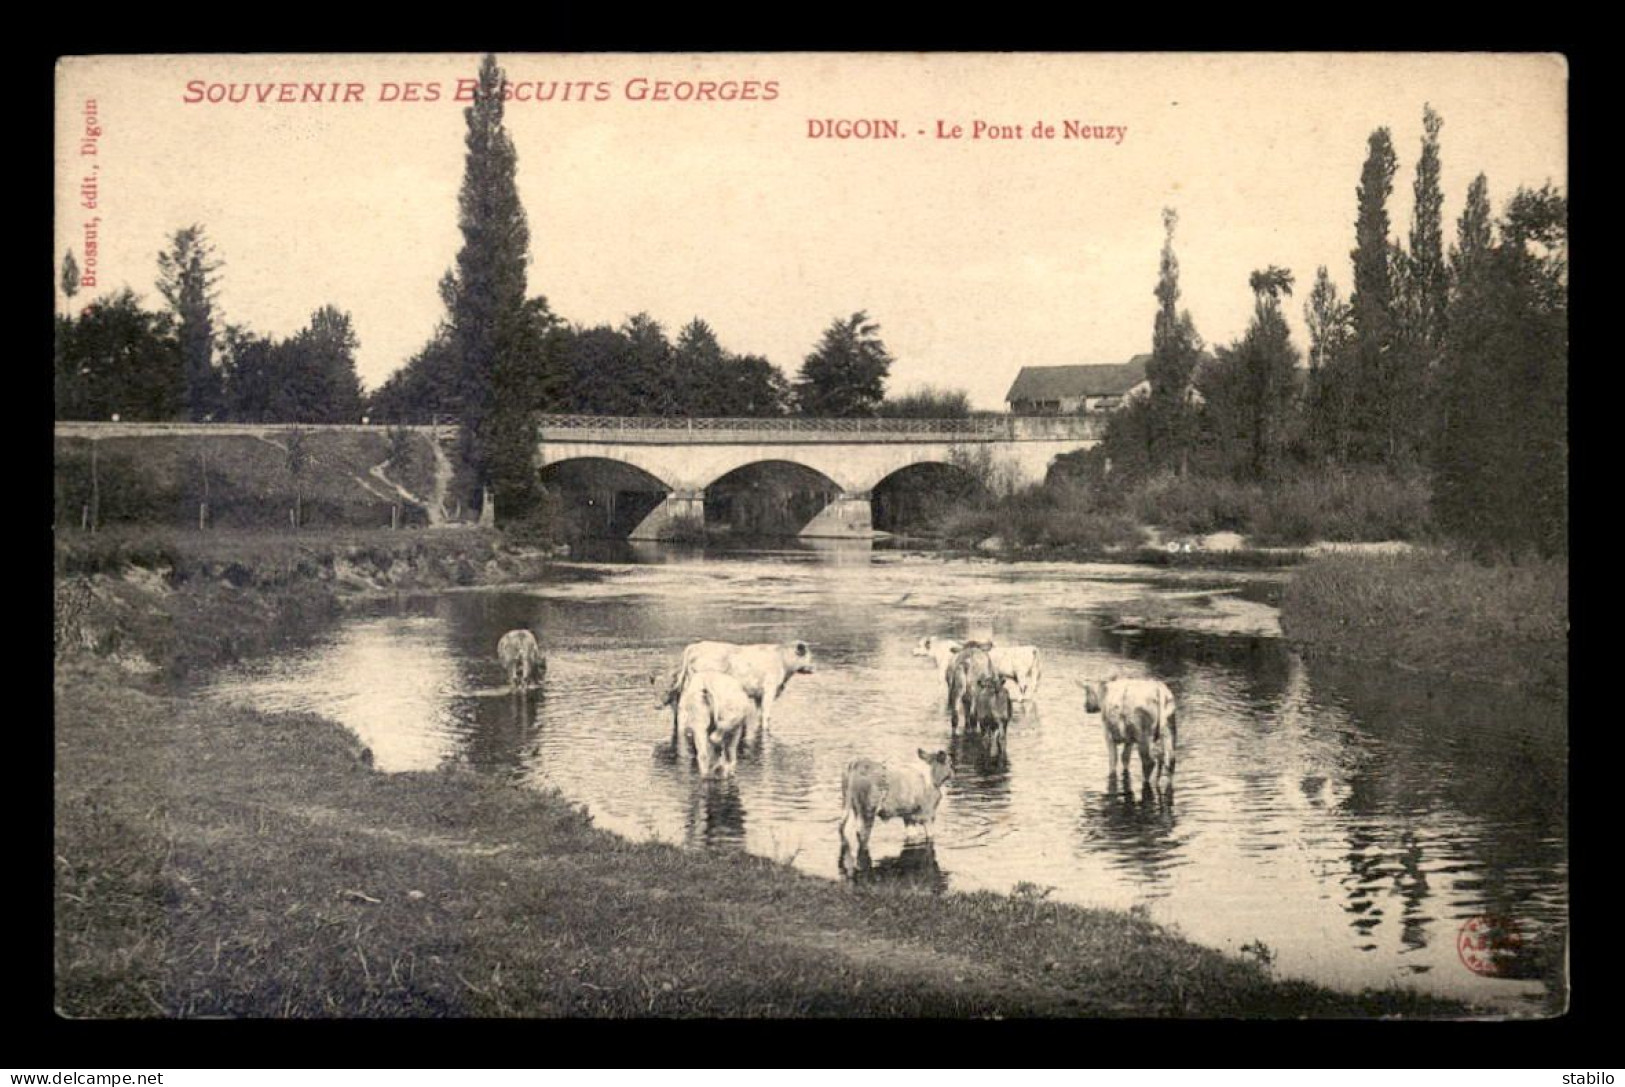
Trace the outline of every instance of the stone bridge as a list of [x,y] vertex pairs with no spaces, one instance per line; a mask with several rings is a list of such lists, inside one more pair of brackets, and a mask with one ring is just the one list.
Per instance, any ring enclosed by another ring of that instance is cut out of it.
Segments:
[[[1104,434],[1106,416],[991,416],[960,419],[847,419],[628,417],[550,415],[538,417],[536,467],[544,483],[601,509],[605,530],[634,539],[658,539],[677,520],[705,521],[707,499],[750,490],[786,499],[799,536],[867,538],[874,534],[874,493],[881,488],[893,500],[954,477],[1008,489],[1043,480],[1056,455],[1094,447]],[[56,422],[56,436],[92,438],[240,433],[264,438],[295,429],[294,424],[99,422]],[[412,426],[450,450],[456,439],[456,425]],[[316,431],[385,431],[383,424],[310,425],[297,428]]]
[[755,468],[781,468],[780,481],[798,478],[822,491],[823,505],[798,532],[807,537],[867,537],[873,534],[871,496],[877,488],[910,470],[932,465],[1009,488],[1042,481],[1056,455],[1095,447],[1104,433],[1104,416],[996,416],[956,419],[630,418],[560,415],[540,418],[537,465],[545,481],[560,481],[593,465],[604,466],[597,483],[605,492],[662,496],[621,526],[632,539],[657,539],[676,519],[704,520],[707,493],[720,482]]

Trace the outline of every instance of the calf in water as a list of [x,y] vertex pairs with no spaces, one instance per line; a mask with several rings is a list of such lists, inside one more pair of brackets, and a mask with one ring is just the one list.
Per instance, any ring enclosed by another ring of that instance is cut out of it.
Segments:
[[508,675],[510,688],[517,693],[530,686],[533,676],[538,683],[546,675],[546,663],[535,637],[529,629],[515,629],[503,635],[497,646],[498,659]]
[[842,845],[840,865],[844,872],[868,863],[868,844],[875,819],[901,818],[907,827],[924,826],[928,837],[941,798],[943,784],[953,777],[952,761],[946,751],[928,753],[920,748],[917,753],[919,762],[894,770],[881,763],[866,759],[853,760],[846,768],[842,780],[842,800],[844,813],[840,826]]

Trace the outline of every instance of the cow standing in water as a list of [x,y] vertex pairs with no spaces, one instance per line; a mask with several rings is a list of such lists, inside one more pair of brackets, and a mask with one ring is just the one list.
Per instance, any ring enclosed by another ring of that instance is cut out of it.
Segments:
[[911,652],[911,656],[928,657],[935,661],[946,683],[953,662],[963,647],[963,643],[946,637],[933,635],[921,639]]
[[1041,661],[1039,650],[1034,646],[995,646],[988,651],[994,667],[1001,678],[1011,680],[1016,686],[1016,700],[1025,702],[1031,698],[1037,687],[1041,676]]
[[[690,644],[685,648],[681,664],[669,677],[667,689],[669,698],[677,698],[690,676],[698,672],[721,672],[734,676],[759,709],[759,734],[769,730],[772,708],[794,675],[813,673],[812,654],[803,640],[785,644],[769,643],[742,645],[727,642],[703,641]],[[657,675],[656,686],[661,684]]]
[[724,778],[734,775],[741,739],[755,710],[755,704],[736,677],[721,672],[696,672],[688,677],[677,699],[676,741],[680,743],[685,732],[692,740],[701,777],[709,777],[714,770]]
[[499,641],[497,649],[498,658],[508,676],[510,689],[515,692],[520,692],[531,685],[532,677],[538,682],[545,677],[546,663],[535,637],[529,629],[516,629],[504,634]]
[[1177,716],[1175,699],[1168,687],[1158,680],[1113,678],[1102,682],[1084,683],[1086,713],[1101,713],[1109,757],[1109,773],[1115,777],[1118,763],[1118,750],[1121,745],[1123,773],[1127,777],[1129,749],[1134,746],[1139,748],[1143,782],[1149,786],[1153,778],[1153,763],[1158,778],[1166,772],[1170,784],[1176,760]]
[[1001,682],[992,662],[986,643],[966,642],[949,666],[947,677],[948,683],[948,697],[947,702],[952,731],[956,731],[962,716],[969,726],[976,692],[984,679]]
[[942,793],[942,785],[953,777],[952,761],[946,751],[929,753],[922,749],[917,752],[919,760],[900,770],[893,770],[881,763],[866,759],[857,759],[849,763],[842,777],[843,816],[840,826],[842,842],[840,865],[844,871],[852,871],[851,864],[862,865],[868,860],[868,844],[875,818],[902,818],[906,827],[924,826],[928,837]]
[[1002,676],[984,677],[979,680],[973,694],[966,726],[968,731],[973,728],[985,736],[990,754],[996,755],[1004,750],[1007,733],[1012,714],[1012,702]]

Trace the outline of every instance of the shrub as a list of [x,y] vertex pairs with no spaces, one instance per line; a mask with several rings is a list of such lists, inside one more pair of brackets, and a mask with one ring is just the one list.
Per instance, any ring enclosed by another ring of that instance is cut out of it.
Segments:
[[677,543],[703,543],[706,539],[706,530],[703,518],[690,515],[676,515],[660,528],[657,534],[659,541]]
[[1400,660],[1422,669],[1550,687],[1566,686],[1568,623],[1568,568],[1565,560],[1484,565],[1461,556],[1428,552],[1396,556],[1327,556],[1304,568],[1291,582],[1282,601],[1282,628],[1289,637],[1310,649],[1353,658]]

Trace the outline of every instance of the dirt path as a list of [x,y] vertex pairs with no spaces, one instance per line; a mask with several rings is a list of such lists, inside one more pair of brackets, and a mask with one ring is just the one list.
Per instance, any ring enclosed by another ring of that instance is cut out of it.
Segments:
[[[425,508],[431,527],[442,526],[446,520],[442,505],[437,501],[427,501],[409,491],[403,486],[388,478],[384,470],[391,461],[387,460],[369,468],[369,473],[385,485],[392,488],[406,502]],[[437,467],[437,489],[439,484]]]
[[431,524],[444,525],[451,523],[445,514],[445,501],[454,470],[439,441],[431,438],[431,448],[435,461],[435,470],[432,502],[428,504]]
[[[393,503],[400,497],[418,505],[426,505],[423,501],[383,476],[381,470],[388,462],[370,468],[370,473],[399,494],[379,489],[367,480],[353,473],[342,472],[369,493],[385,502]],[[271,438],[262,433],[253,433],[253,437],[286,453],[287,445]],[[313,453],[310,456],[310,464],[315,465],[323,464],[323,458]],[[431,512],[431,523],[435,515]]]

